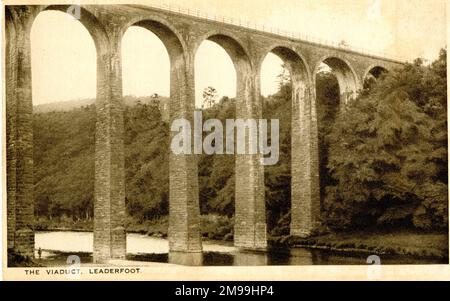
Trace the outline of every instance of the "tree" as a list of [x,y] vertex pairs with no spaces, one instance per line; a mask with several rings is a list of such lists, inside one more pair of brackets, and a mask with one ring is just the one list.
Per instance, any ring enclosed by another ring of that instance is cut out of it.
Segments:
[[277,80],[279,92],[278,94],[283,94],[283,96],[287,97],[291,97],[292,90],[291,77],[290,73],[286,65],[287,64],[282,64],[281,67],[281,71],[279,75],[277,75]]
[[345,40],[341,40],[338,45],[340,47],[344,48],[348,48],[349,46],[349,45]]
[[366,92],[339,112],[336,123],[330,135],[330,154],[328,167],[336,183],[326,188],[325,209],[325,218],[329,226],[340,229],[376,225],[381,226],[404,225],[424,229],[446,229],[448,225],[447,206],[448,199],[446,170],[447,162],[446,107],[446,89],[443,88],[446,81],[446,73],[442,71],[446,66],[445,53],[441,52],[440,59],[428,67],[419,60],[387,75],[376,83],[372,90]]
[[319,151],[319,159],[320,189],[321,199],[325,198],[325,187],[334,183],[334,179],[332,177],[328,168],[328,163],[330,148],[330,141],[329,136],[335,124],[337,113],[340,107],[340,93],[338,81],[329,68],[323,68],[316,76],[316,95],[317,111],[318,129]]
[[214,87],[208,86],[203,90],[203,94],[202,95],[203,99],[202,108],[210,108],[216,104],[218,97],[218,93],[216,89]]

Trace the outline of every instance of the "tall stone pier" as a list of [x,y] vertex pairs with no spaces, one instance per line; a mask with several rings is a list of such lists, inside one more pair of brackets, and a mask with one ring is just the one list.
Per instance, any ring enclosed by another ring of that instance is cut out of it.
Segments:
[[6,31],[7,35],[6,52],[6,109],[7,161],[7,217],[8,248],[13,248],[18,252],[27,256],[34,256],[34,234],[33,167],[32,94],[31,71],[31,53],[30,40],[31,26],[34,15],[34,10],[27,7],[15,7],[15,9],[9,10],[5,13]]
[[[249,69],[238,74],[238,91],[236,99],[236,118],[242,120],[248,124],[245,130],[244,141],[236,141],[237,144],[245,142],[246,153],[241,155],[237,149],[235,167],[235,214],[234,237],[234,245],[242,249],[255,250],[265,250],[267,246],[267,240],[265,200],[264,167],[261,160],[263,156],[259,153],[253,153],[251,148],[257,145],[258,141],[251,142],[252,130],[257,131],[257,129],[250,126],[254,120],[255,124],[262,118],[262,106],[260,96],[260,81],[259,74],[254,70]],[[238,140],[239,136],[235,137]]]
[[95,165],[95,191],[94,214],[94,262],[104,262],[110,259],[125,259],[126,251],[126,234],[124,225],[125,219],[125,181],[124,158],[124,126],[123,115],[121,55],[119,37],[120,30],[112,23],[108,30],[109,36],[97,40],[96,44],[98,53],[97,60],[97,92],[96,111],[97,115],[96,124]]

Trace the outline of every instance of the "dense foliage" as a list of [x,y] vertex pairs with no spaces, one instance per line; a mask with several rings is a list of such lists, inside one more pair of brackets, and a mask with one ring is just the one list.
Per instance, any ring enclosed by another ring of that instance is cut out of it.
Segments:
[[90,106],[69,111],[35,114],[33,127],[34,133],[34,176],[35,186],[34,190],[35,210],[37,215],[51,218],[65,215],[78,219],[92,218],[93,212],[94,186],[95,117],[96,118],[94,106]]
[[167,123],[163,122],[156,100],[154,103],[144,104],[138,102],[136,106],[132,107],[127,107],[124,113],[125,137],[126,207],[129,214],[141,221],[159,217],[168,214],[169,182],[169,127]]
[[[419,60],[368,85],[359,98],[340,111],[339,106],[339,90],[337,80],[329,71],[317,75],[317,98],[319,126],[321,190],[323,224],[333,229],[350,229],[364,227],[405,226],[423,229],[441,229],[447,227],[447,161],[446,52],[442,51],[440,59],[427,67]],[[65,111],[34,114],[34,163],[36,215],[50,218],[69,217],[75,220],[92,218],[94,191],[95,105],[89,105],[82,108]],[[157,97],[127,106],[124,113],[125,128],[126,202],[128,215],[139,222],[168,215],[168,178],[169,124],[162,120]],[[290,214],[291,86],[283,81],[277,94],[264,98],[263,117],[269,119],[275,118],[280,120],[280,159],[277,165],[265,167],[266,204],[269,231],[276,235],[288,233]],[[233,217],[234,213],[234,155],[200,155],[198,161],[201,212]],[[204,120],[214,118],[222,120],[235,117],[235,101],[226,97],[202,111]]]
[[326,188],[324,220],[333,228],[352,228],[364,226],[385,226],[400,225],[412,226],[423,229],[435,229],[446,228],[448,223],[447,158],[447,98],[446,75],[446,51],[442,50],[439,59],[428,67],[419,59],[401,69],[390,73],[376,83],[337,115],[336,122],[327,138],[329,142],[329,158],[328,167],[336,183]]
[[[34,150],[35,210],[37,215],[52,218],[66,216],[75,220],[93,217],[95,137],[95,105],[90,105],[85,107],[68,111],[40,113],[34,115]],[[157,101],[150,101],[144,99],[131,106],[126,106],[124,111],[125,137],[126,200],[128,213],[140,221],[168,214],[168,148],[169,138],[168,125],[162,121]]]

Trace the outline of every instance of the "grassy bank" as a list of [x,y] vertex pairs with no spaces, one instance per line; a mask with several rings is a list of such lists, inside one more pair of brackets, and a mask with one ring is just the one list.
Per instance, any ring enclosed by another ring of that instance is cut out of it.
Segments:
[[271,244],[275,246],[302,247],[317,248],[352,253],[363,253],[381,255],[403,255],[444,259],[448,259],[448,233],[421,233],[410,231],[355,231],[351,232],[332,233],[306,238],[302,238],[293,236],[275,237],[270,238]]

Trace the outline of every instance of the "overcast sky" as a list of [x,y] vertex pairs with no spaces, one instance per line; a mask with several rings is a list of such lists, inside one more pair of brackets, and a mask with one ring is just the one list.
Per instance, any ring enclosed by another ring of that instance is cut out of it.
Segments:
[[[326,40],[338,41],[345,40],[350,45],[388,53],[410,59],[420,56],[431,60],[436,58],[440,48],[446,46],[446,9],[444,0],[272,0],[171,0],[170,4],[199,9],[210,14],[230,16],[286,30],[299,32]],[[37,104],[83,98],[96,96],[96,62],[95,47],[87,30],[77,21],[60,12],[46,11],[38,16],[32,28],[32,41],[33,103]],[[169,96],[169,61],[166,49],[156,36],[142,28],[132,27],[125,34],[122,44],[123,88],[124,95],[146,96],[155,93]],[[196,55],[196,103],[200,105],[202,90],[208,86],[214,86],[218,91],[220,96],[235,96],[235,71],[230,59],[221,47],[211,42],[205,41]],[[276,91],[275,77],[280,71],[281,60],[271,54],[264,63],[262,75],[262,93],[266,95]],[[162,2],[146,1],[160,4]]]

